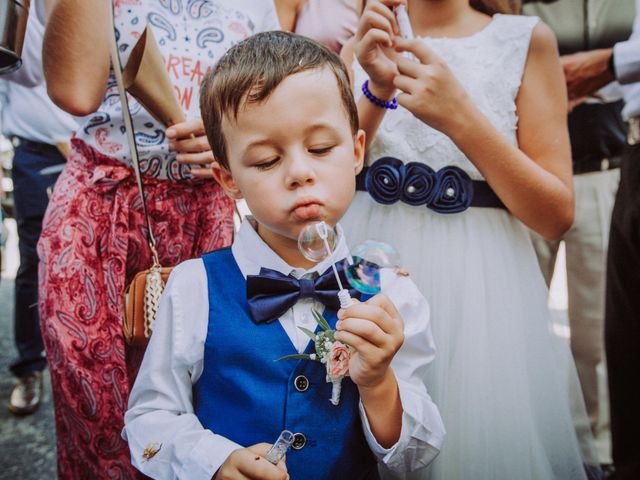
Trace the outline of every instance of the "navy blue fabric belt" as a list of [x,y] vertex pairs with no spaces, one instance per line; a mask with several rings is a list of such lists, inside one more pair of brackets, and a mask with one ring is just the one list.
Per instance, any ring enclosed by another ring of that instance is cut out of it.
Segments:
[[497,208],[506,209],[504,204],[485,181],[472,180],[464,170],[454,166],[448,166],[436,171],[427,165],[416,162],[405,163],[393,157],[384,157],[377,160],[369,167],[365,167],[356,179],[356,190],[365,191],[378,203],[389,205],[400,201],[413,206],[425,206],[436,213],[447,214],[459,213],[470,207]]

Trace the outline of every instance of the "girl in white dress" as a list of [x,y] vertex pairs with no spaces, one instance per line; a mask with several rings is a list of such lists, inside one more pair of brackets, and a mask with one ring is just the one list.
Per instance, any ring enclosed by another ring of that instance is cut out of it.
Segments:
[[[570,414],[566,372],[562,365],[570,357],[565,345],[553,339],[546,290],[526,226],[549,238],[559,237],[573,222],[573,196],[564,81],[552,32],[536,18],[497,14],[487,2],[463,0],[369,0],[356,34],[354,76],[361,126],[368,135],[368,170],[360,180],[359,190],[343,224],[352,243],[374,238],[390,243],[399,250],[403,263],[430,302],[438,352],[425,381],[442,413],[447,433],[444,448],[430,471],[416,477],[445,480],[569,480],[586,478],[583,459]],[[398,25],[390,7],[407,2],[415,40],[401,40]],[[401,49],[413,53],[420,63],[398,53]],[[400,107],[393,110],[395,93]]]

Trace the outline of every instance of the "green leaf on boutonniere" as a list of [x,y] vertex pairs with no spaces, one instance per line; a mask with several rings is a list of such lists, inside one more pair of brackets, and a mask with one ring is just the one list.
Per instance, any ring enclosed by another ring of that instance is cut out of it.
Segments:
[[315,342],[316,338],[316,334],[313,332],[303,327],[297,327]]
[[314,318],[318,324],[324,331],[328,331],[332,329],[331,328],[324,317],[317,311],[314,308],[312,311]]
[[289,355],[281,357],[273,361],[287,360],[296,359],[313,360],[310,354],[295,354],[293,355]]

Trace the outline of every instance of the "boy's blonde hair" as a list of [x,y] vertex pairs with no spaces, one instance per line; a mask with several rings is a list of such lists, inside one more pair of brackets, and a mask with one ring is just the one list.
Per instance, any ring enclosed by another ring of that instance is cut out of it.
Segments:
[[[241,107],[249,103],[258,103],[266,100],[281,82],[290,75],[308,70],[329,68],[335,76],[342,102],[353,134],[357,133],[359,127],[357,110],[346,69],[338,56],[327,48],[312,40],[289,32],[274,31],[259,33],[241,42],[230,49],[220,60],[213,71],[206,76],[201,87],[200,98],[200,107],[206,133],[216,160],[223,168],[229,169],[226,141],[222,129],[223,116],[236,119]],[[308,95],[314,95],[314,87],[310,84]]]

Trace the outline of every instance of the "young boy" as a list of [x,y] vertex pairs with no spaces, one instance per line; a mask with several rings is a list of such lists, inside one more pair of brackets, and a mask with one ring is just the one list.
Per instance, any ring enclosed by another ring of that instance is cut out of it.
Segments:
[[[362,169],[364,141],[345,68],[336,55],[309,39],[284,32],[267,32],[252,37],[229,50],[202,86],[201,105],[206,131],[217,161],[214,176],[232,198],[244,198],[254,216],[244,220],[231,249],[220,250],[181,264],[174,270],[165,290],[151,340],[131,395],[123,434],[130,444],[134,466],[153,478],[222,479],[282,479],[290,475],[295,479],[378,479],[378,468],[400,473],[427,466],[440,450],[445,431],[438,411],[423,386],[422,377],[434,354],[427,304],[409,278],[386,271],[383,277],[383,293],[336,313],[336,304],[322,305],[308,287],[322,273],[332,280],[328,259],[315,264],[304,258],[297,247],[298,234],[305,225],[321,220],[335,226],[351,202],[355,188],[355,175]],[[298,327],[315,330],[312,308],[323,312],[328,322],[337,329],[336,339],[353,347],[339,405],[330,404],[331,383],[327,383],[325,365],[307,360],[275,360],[286,355],[314,352],[308,338]],[[284,461],[276,467],[262,457],[284,428],[296,433],[294,444]],[[277,296],[278,279],[299,279],[304,288],[287,303]],[[349,254],[343,237],[337,240],[334,259],[340,262]]]

